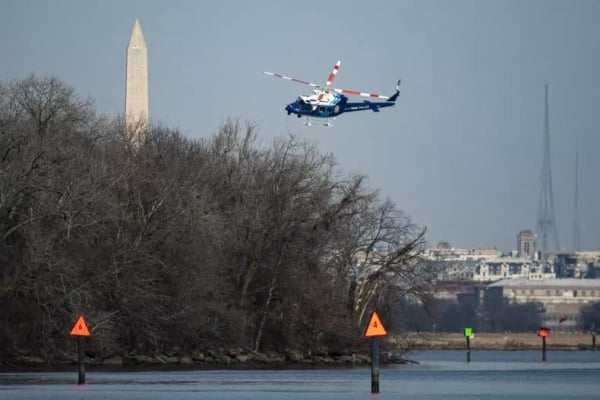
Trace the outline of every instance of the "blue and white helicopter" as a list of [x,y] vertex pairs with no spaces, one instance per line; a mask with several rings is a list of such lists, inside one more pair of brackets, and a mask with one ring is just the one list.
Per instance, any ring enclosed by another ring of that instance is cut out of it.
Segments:
[[[297,98],[295,102],[288,104],[285,109],[289,115],[296,114],[298,118],[306,117],[305,125],[312,126],[312,121],[327,126],[332,126],[336,117],[346,112],[370,110],[374,112],[379,112],[380,108],[395,106],[395,102],[399,95],[400,80],[398,80],[395,93],[390,96],[384,96],[376,94],[344,89],[339,89],[331,87],[342,62],[338,60],[333,69],[325,85],[320,85],[271,72],[263,72],[267,75],[300,83],[314,87],[312,95],[302,95]],[[344,94],[350,95],[361,96],[384,100],[381,102],[374,102],[366,100],[362,102],[349,102],[348,97]],[[321,122],[324,118],[326,122]]]

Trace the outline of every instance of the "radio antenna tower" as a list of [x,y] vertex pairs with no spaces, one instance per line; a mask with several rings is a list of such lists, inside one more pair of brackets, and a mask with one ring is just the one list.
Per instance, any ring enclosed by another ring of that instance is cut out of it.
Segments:
[[559,243],[556,224],[554,209],[550,155],[549,115],[548,104],[548,86],[546,83],[545,88],[545,113],[543,139],[543,160],[541,174],[541,190],[539,200],[537,231],[538,237],[541,242],[542,255],[546,256],[549,250],[559,251]]
[[573,251],[580,251],[580,236],[579,213],[579,205],[578,170],[578,149],[576,149],[575,160],[575,177],[574,208],[573,231]]

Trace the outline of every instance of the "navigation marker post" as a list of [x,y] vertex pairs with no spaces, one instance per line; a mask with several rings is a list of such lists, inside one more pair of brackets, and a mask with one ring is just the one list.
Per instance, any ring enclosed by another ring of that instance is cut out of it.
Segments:
[[85,358],[83,342],[84,338],[90,337],[91,335],[84,318],[83,315],[80,315],[72,329],[70,333],[71,336],[77,337],[78,357],[78,384],[80,385],[85,383]]
[[550,329],[545,327],[540,327],[538,331],[538,336],[542,338],[542,361],[546,363],[546,339],[549,335]]
[[371,393],[379,393],[379,341],[381,336],[386,336],[387,332],[380,319],[376,311],[372,311],[369,321],[365,330],[364,337],[370,338],[371,342]]
[[467,348],[466,357],[466,361],[469,362],[471,361],[470,346],[470,340],[473,336],[472,329],[471,327],[465,327],[464,330],[464,335],[466,339],[466,350]]
[[592,324],[591,329],[592,340],[592,344],[591,351],[595,351],[596,349],[596,335],[595,324]]

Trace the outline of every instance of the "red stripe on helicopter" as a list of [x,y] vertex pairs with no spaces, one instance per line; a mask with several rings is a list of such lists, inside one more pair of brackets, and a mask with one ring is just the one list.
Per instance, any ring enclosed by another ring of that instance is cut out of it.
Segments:
[[338,70],[339,70],[341,64],[342,63],[338,60],[334,66],[334,67],[329,77],[327,82],[326,85],[330,85],[333,81],[334,80]]

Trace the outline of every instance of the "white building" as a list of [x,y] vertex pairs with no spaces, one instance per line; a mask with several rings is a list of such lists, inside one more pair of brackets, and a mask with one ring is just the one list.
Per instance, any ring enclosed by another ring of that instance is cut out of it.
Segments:
[[541,303],[544,309],[542,320],[543,324],[551,329],[560,330],[568,330],[577,329],[580,322],[579,317],[582,306],[594,302],[600,302],[600,279],[576,279],[565,279],[504,279],[486,286],[486,293],[500,295],[514,303]]
[[518,257],[500,257],[479,263],[475,268],[473,275],[473,280],[482,282],[489,281],[496,281],[504,279],[527,279],[531,280],[554,279],[556,276],[550,264],[526,258]]

